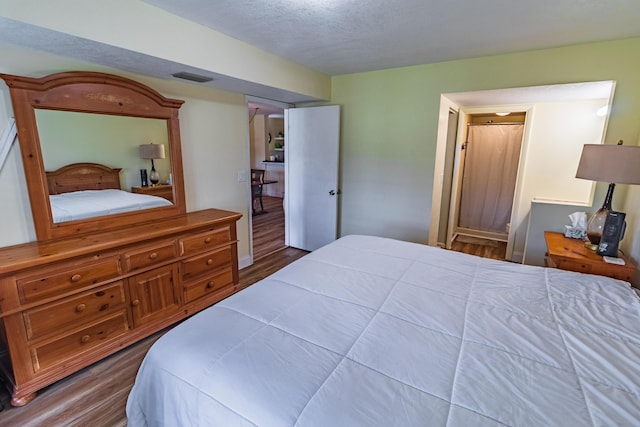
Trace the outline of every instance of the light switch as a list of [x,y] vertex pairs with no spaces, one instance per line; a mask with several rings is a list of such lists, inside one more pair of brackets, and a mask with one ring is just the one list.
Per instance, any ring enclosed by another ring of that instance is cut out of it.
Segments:
[[237,181],[240,182],[246,182],[247,180],[247,172],[244,170],[241,170],[237,171]]

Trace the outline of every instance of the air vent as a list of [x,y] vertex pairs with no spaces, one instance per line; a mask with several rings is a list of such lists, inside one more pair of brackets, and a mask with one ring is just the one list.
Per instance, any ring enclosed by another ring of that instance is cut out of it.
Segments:
[[172,74],[173,77],[196,82],[201,83],[208,82],[214,80],[213,78],[208,77],[195,74],[187,72],[178,72],[180,73],[176,73]]

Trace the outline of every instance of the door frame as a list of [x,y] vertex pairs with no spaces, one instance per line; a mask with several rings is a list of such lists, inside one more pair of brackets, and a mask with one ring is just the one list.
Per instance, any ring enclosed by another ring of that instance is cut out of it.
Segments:
[[[290,108],[296,108],[291,104],[257,97],[249,95],[245,95],[245,102],[247,113],[247,118],[246,122],[247,126],[246,141],[247,157],[245,171],[238,171],[238,182],[245,181],[245,192],[247,201],[249,248],[249,259],[238,266],[241,269],[249,266],[254,263],[253,234],[253,222],[252,209],[253,203],[250,178],[251,160],[250,118],[249,103],[259,104],[279,109],[283,111]],[[288,222],[286,209],[285,212],[285,235],[286,237]],[[286,141],[286,132],[285,135],[285,147],[287,146]],[[286,173],[285,175],[285,187],[286,185]],[[285,245],[287,244],[285,239]]]
[[[525,112],[525,120],[522,144],[519,159],[515,190],[512,204],[511,223],[521,215],[519,208],[522,194],[523,171],[526,164],[526,155],[528,151],[533,111],[534,107],[529,104],[492,105],[471,107],[459,107],[443,95],[440,113],[446,112],[448,117],[448,110],[457,108],[459,114],[455,150],[453,177],[451,188],[449,216],[447,230],[446,247],[450,249],[459,212],[459,201],[461,190],[463,163],[462,147],[467,136],[467,128],[466,123],[470,114],[483,114],[499,112]],[[438,229],[440,221],[440,207],[443,194],[442,181],[444,170],[444,157],[448,130],[446,125],[438,129],[438,148],[436,154],[436,165],[440,164],[439,174],[440,182],[434,179],[434,199],[436,185],[439,184],[437,209],[431,210],[438,215],[432,215],[429,240],[429,244],[436,245]],[[513,260],[513,250],[515,243],[515,234],[517,227],[511,226],[508,233],[506,253],[506,260]],[[443,147],[439,144],[441,137],[444,142]],[[441,149],[441,158],[438,157],[438,149]],[[432,233],[431,229],[435,229],[435,234]],[[432,244],[432,237],[436,241]]]

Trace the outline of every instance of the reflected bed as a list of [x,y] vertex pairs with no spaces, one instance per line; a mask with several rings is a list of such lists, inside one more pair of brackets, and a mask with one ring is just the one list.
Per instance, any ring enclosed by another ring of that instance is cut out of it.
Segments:
[[50,196],[51,209],[54,223],[90,218],[100,216],[120,213],[165,206],[170,206],[173,204],[164,198],[150,195],[136,194],[120,190],[108,189],[103,190],[90,190],[78,191]]
[[75,163],[63,167],[55,171],[46,173],[52,217],[54,223],[91,218],[101,216],[172,205],[168,200],[155,196],[131,193],[121,190],[119,175],[121,169],[106,166],[94,163]]
[[127,411],[129,426],[189,425],[250,426],[454,426],[631,425],[640,419],[640,313],[640,300],[627,282],[597,276],[491,260],[416,244],[368,236],[347,236],[306,256],[269,277],[183,322],[157,341],[146,356],[128,400]]

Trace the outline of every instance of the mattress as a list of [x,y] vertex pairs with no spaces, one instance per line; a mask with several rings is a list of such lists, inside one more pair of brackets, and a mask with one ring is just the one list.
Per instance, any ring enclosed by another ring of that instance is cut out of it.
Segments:
[[271,276],[197,314],[165,334],[152,346],[141,366],[126,406],[129,426],[612,426],[637,425],[640,418],[640,301],[628,283],[603,277],[491,260],[422,245],[369,236],[347,236],[308,255]]
[[83,219],[99,216],[134,211],[138,210],[173,205],[169,201],[163,198],[149,195],[132,193],[120,190],[112,189],[105,189],[103,190],[88,190],[72,192],[49,196],[53,220],[54,223]]

